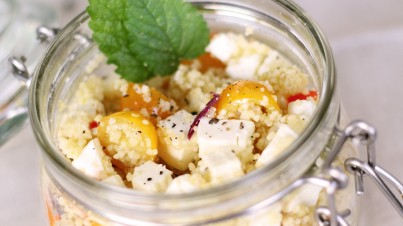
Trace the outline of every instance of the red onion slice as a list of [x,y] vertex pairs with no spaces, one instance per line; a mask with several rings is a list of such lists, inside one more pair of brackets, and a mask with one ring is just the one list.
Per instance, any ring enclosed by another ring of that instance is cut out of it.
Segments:
[[194,132],[194,127],[199,125],[201,118],[205,116],[207,113],[214,105],[219,99],[220,95],[218,94],[213,94],[213,98],[207,103],[205,107],[196,117],[190,127],[187,136],[189,140],[190,140],[193,135],[195,131]]

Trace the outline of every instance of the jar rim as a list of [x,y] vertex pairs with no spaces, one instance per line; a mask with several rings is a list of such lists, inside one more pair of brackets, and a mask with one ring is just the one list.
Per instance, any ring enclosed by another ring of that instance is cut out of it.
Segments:
[[[295,3],[283,0],[273,0],[279,5],[286,8],[294,14],[309,30],[318,46],[326,66],[321,86],[322,90],[318,102],[316,113],[302,133],[282,155],[270,164],[249,173],[237,180],[225,184],[202,190],[184,194],[146,193],[101,183],[90,178],[79,172],[70,165],[62,156],[57,154],[59,150],[51,139],[51,136],[44,131],[39,113],[36,90],[40,84],[37,79],[42,76],[46,66],[45,62],[49,61],[50,55],[58,45],[56,44],[68,33],[78,25],[89,19],[89,17],[85,11],[78,16],[65,27],[54,40],[35,72],[31,84],[29,95],[29,114],[36,138],[41,147],[42,151],[45,153],[44,157],[61,168],[67,173],[72,176],[77,183],[83,186],[87,186],[93,189],[103,189],[109,192],[123,196],[129,200],[150,200],[156,202],[178,200],[185,202],[208,197],[219,194],[225,194],[240,188],[248,188],[252,184],[258,181],[264,176],[271,173],[271,170],[293,155],[298,151],[298,147],[311,138],[314,134],[319,132],[318,129],[325,119],[334,96],[335,84],[335,69],[333,57],[330,46],[324,35],[315,22],[301,9]],[[189,1],[196,4],[210,1]]]

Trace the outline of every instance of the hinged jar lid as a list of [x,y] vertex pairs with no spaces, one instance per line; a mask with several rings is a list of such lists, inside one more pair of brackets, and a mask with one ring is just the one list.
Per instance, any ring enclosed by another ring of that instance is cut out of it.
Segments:
[[29,1],[0,0],[0,146],[26,124],[28,116],[27,111],[27,87],[29,83],[28,79],[22,81],[13,75],[12,70],[11,57],[25,63],[28,73],[32,73],[39,59],[44,52],[46,46],[40,44],[36,37],[36,29],[42,25],[57,25],[58,21],[56,12],[52,8]]

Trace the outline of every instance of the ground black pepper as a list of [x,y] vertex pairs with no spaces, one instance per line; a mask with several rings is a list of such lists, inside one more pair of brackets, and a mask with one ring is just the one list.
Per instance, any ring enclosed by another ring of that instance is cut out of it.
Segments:
[[212,118],[209,122],[209,124],[217,124],[219,121],[220,120],[216,118]]

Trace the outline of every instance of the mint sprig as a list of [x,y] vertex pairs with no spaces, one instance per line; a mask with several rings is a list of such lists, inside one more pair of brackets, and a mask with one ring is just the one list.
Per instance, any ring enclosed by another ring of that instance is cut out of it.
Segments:
[[100,50],[108,57],[108,63],[117,65],[117,73],[127,80],[135,82],[143,82],[157,75],[165,76],[174,73],[182,59],[192,59],[197,57],[202,54],[209,41],[209,32],[207,24],[200,13],[192,5],[181,0],[89,0],[89,5],[87,11],[91,18],[89,25],[93,32],[93,39],[98,43]]

